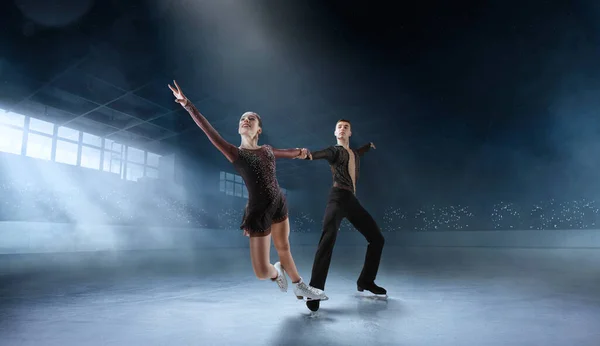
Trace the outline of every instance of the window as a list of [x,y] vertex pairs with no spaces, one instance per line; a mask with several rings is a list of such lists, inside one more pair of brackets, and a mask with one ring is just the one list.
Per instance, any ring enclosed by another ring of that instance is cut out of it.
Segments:
[[227,195],[239,197],[248,198],[248,192],[246,187],[241,176],[239,175],[224,172],[220,172],[220,183],[219,190]]
[[22,144],[23,130],[0,126],[0,151],[15,154],[21,154]]
[[234,183],[230,181],[226,181],[226,191],[225,191],[227,195],[233,195],[234,193]]
[[114,141],[109,139],[104,139],[104,148],[103,171],[114,173],[121,175],[122,171],[122,164],[123,166],[122,155],[123,145]]
[[[24,132],[28,132],[25,153],[29,157],[46,160],[52,160],[53,155],[55,162],[64,164],[77,165],[78,161],[81,167],[97,169],[117,174],[123,179],[135,181],[142,177],[159,178],[159,170],[161,155],[136,148],[129,147],[117,142],[71,128],[54,124],[50,122],[6,111],[0,109],[0,152],[6,152],[16,154],[21,154],[23,150],[23,138]],[[229,173],[230,185],[228,189],[230,195],[246,196],[240,177]],[[53,138],[56,126],[56,145],[53,147]],[[24,131],[26,120],[29,121],[28,131]],[[128,162],[124,162],[125,153],[127,153]],[[222,190],[226,189],[225,183],[223,183]],[[102,150],[104,150],[104,154],[102,158]]]
[[25,117],[24,115],[19,114],[5,111],[0,109],[0,124],[11,125],[20,127],[24,127]]
[[220,175],[220,192],[225,192],[225,172],[222,172],[221,170]]
[[146,170],[146,176],[152,178],[158,179],[159,178],[159,174],[158,169],[147,167]]
[[127,166],[126,174],[126,178],[127,180],[136,181],[140,178],[144,176],[144,169],[143,165],[140,165],[132,163],[128,163]]
[[137,148],[129,147],[127,149],[127,161],[142,164],[146,163],[145,162],[145,152]]
[[147,153],[147,160],[146,164],[149,166],[154,167],[158,167],[159,165],[159,163],[160,155],[154,153],[148,152]]
[[27,142],[26,155],[31,157],[46,160],[51,160],[52,144],[52,137],[31,133],[29,133]]
[[105,151],[103,165],[103,171],[111,172],[112,173],[121,174],[121,166],[122,162],[120,154],[108,151]]
[[77,144],[62,140],[57,140],[56,153],[55,158],[55,162],[63,163],[73,165],[77,165],[78,144]]
[[101,154],[100,149],[93,148],[85,146],[81,146],[81,167],[91,168],[99,170],[100,168],[100,158]]
[[114,140],[106,139],[105,140],[104,148],[107,150],[109,150],[121,153],[122,151],[122,145],[113,141]]
[[84,132],[83,134],[82,143],[84,144],[100,147],[102,146],[101,141],[102,143],[102,138],[98,136],[87,133]]
[[44,121],[34,118],[30,118],[30,120],[29,129],[35,131],[46,134],[53,135],[54,129],[54,124],[49,122]]
[[78,142],[79,140],[79,135],[80,131],[70,128],[62,126],[58,128],[58,137],[60,138],[67,139],[69,140]]
[[241,184],[235,184],[234,186],[235,192],[235,196],[240,197],[242,197],[243,193],[243,188],[245,187]]

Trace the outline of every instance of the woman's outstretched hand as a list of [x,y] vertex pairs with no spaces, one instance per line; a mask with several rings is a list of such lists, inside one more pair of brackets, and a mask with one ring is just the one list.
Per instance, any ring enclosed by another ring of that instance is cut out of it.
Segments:
[[174,96],[176,97],[175,102],[179,103],[182,106],[186,106],[188,100],[185,96],[181,90],[181,89],[175,80],[174,79],[174,84],[176,88],[172,87],[169,83],[168,87],[172,90]]

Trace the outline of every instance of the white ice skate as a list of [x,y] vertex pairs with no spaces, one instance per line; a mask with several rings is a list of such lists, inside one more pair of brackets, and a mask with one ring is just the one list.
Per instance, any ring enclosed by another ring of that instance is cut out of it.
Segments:
[[271,281],[275,281],[279,287],[282,292],[287,292],[288,284],[285,271],[280,262],[278,262],[274,264],[274,266],[278,273],[278,276],[274,279]]
[[294,284],[294,293],[299,300],[305,298],[308,300],[319,300],[324,301],[329,299],[325,294],[324,291],[305,284],[301,278],[300,282]]

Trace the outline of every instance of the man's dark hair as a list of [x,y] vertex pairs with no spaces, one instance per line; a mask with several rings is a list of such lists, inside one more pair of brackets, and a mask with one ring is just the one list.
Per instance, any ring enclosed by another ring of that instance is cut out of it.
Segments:
[[337,124],[341,122],[345,122],[349,124],[351,126],[352,126],[351,122],[349,120],[345,119],[339,119],[336,123],[336,127],[337,125]]

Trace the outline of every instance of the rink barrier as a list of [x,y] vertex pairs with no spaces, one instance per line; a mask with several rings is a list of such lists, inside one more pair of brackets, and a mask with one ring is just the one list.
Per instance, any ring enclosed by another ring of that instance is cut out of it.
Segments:
[[[0,222],[0,254],[40,253],[94,251],[160,250],[210,248],[248,248],[248,238],[239,230],[120,226],[86,225],[28,222]],[[408,231],[384,232],[387,246],[435,247],[512,247],[555,248],[600,248],[600,230],[594,229],[580,230],[508,230],[486,231],[426,231],[412,232]],[[320,237],[320,231],[313,232],[292,232],[289,239],[292,246],[305,246],[316,247]],[[336,246],[365,246],[367,241],[357,232],[342,231],[338,236]]]

